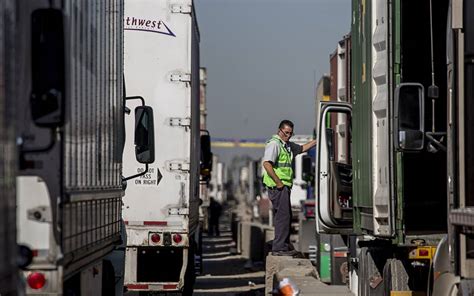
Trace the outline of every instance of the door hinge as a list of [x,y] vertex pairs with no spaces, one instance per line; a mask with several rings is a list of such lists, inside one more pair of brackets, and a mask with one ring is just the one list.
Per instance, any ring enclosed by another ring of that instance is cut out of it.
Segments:
[[191,119],[189,118],[169,118],[169,125],[172,126],[190,127],[191,125]]
[[192,6],[190,5],[184,5],[176,4],[171,6],[171,12],[173,13],[190,14],[192,13]]
[[181,82],[190,83],[191,81],[191,74],[190,74],[184,73],[186,74],[171,74],[170,77],[170,81],[175,82]]
[[189,215],[189,209],[187,208],[170,208],[168,211],[169,215]]
[[190,170],[190,163],[188,162],[180,162],[176,161],[174,162],[169,162],[168,165],[168,169],[171,171],[182,171],[189,172]]

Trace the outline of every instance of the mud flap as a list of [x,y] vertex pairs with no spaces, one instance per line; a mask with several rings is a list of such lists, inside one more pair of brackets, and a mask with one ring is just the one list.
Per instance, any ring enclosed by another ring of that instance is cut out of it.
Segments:
[[189,245],[188,262],[184,278],[184,285],[182,295],[185,296],[192,296],[193,294],[194,287],[196,276],[195,271],[196,273],[195,266],[195,260],[194,262],[196,248],[195,243],[194,241],[191,241]]
[[365,296],[384,296],[384,287],[382,275],[379,271],[376,264],[374,260],[374,252],[366,247],[362,247],[359,256],[359,281],[358,285],[359,287],[359,291],[358,295]]
[[384,284],[386,292],[386,295],[390,295],[391,291],[410,291],[408,284],[409,276],[403,265],[401,261],[396,259],[388,259],[384,267],[383,274]]

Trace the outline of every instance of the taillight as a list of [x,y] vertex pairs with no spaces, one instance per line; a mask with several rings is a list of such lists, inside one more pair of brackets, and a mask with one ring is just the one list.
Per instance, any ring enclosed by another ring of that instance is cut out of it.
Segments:
[[32,273],[27,277],[28,286],[29,285],[31,289],[40,289],[44,287],[46,282],[46,279],[44,274],[36,272]]
[[429,256],[429,250],[425,249],[419,249],[419,256],[423,256],[424,257]]
[[182,236],[179,234],[174,234],[173,237],[173,241],[177,244],[181,243],[182,241]]
[[305,211],[306,209],[305,214],[306,218],[314,218],[315,216],[315,207],[313,206],[306,206]]
[[156,244],[160,242],[161,238],[159,234],[155,233],[153,233],[150,238],[152,242]]

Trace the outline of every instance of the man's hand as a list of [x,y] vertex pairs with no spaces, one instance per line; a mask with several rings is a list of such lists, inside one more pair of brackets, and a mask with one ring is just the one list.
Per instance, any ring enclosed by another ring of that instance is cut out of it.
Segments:
[[285,185],[280,181],[276,183],[276,185],[277,189],[281,190]]
[[303,145],[302,146],[302,151],[303,153],[308,151],[310,149],[316,145],[316,140],[313,140]]
[[264,169],[266,170],[269,176],[273,179],[276,184],[277,189],[281,190],[284,186],[284,185],[274,171],[272,163],[268,161],[264,161],[263,164]]

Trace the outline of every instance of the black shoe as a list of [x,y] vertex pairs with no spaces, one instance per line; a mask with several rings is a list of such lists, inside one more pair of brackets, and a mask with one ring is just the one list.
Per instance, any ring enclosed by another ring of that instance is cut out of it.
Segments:
[[303,259],[307,258],[303,255],[304,254],[298,251],[296,251],[296,254],[292,257],[295,258]]
[[297,255],[298,255],[299,252],[298,252],[294,250],[289,250],[287,251],[273,251],[272,254],[274,256],[288,256],[293,257]]

